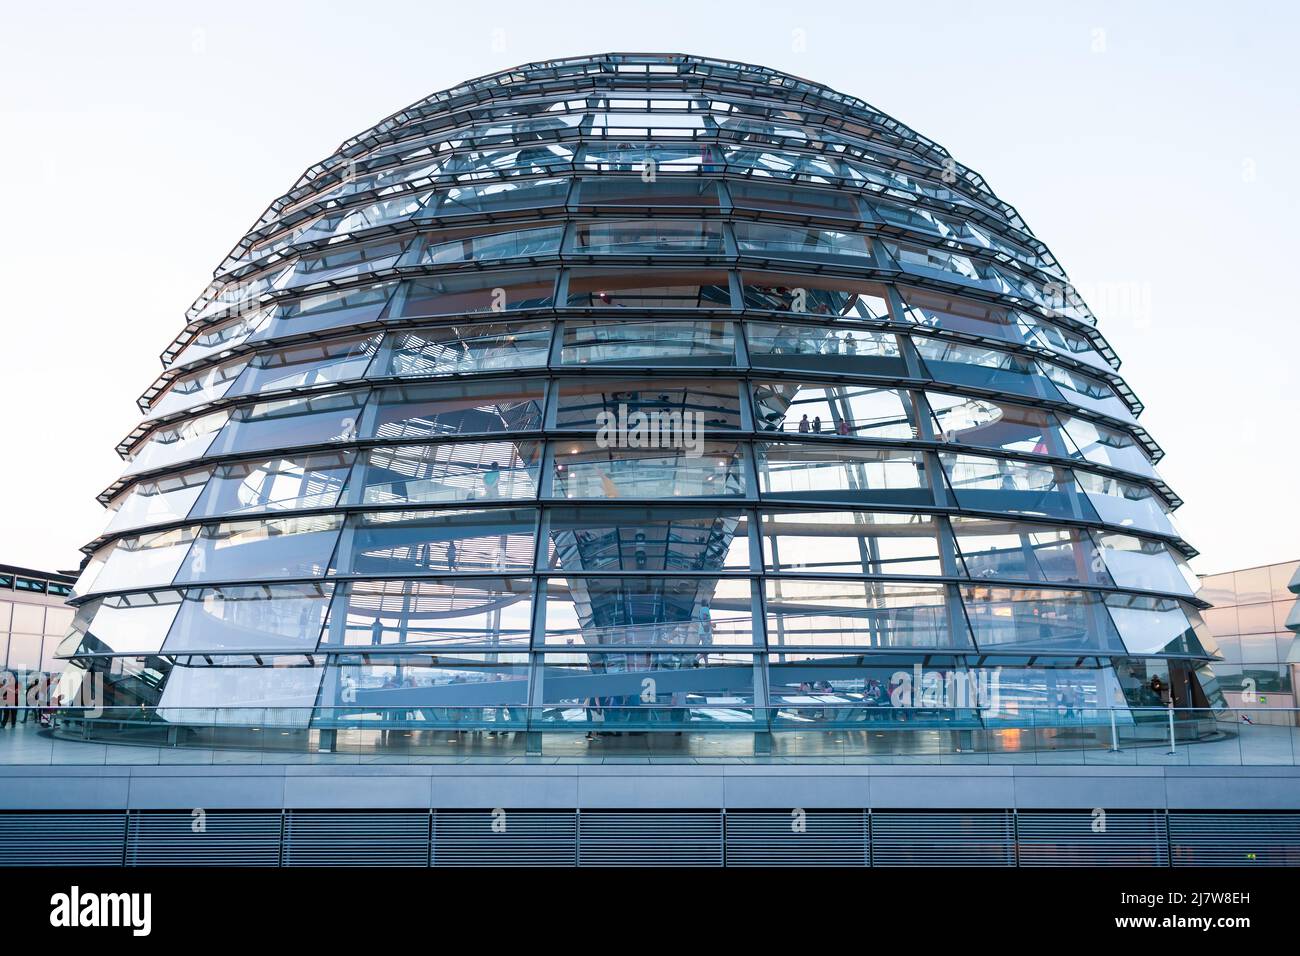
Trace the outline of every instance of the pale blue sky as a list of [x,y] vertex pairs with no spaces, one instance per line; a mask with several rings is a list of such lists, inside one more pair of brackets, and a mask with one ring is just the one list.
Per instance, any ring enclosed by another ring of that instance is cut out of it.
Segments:
[[942,144],[986,179],[1052,249],[1090,301],[1130,383],[1149,408],[1142,420],[1168,453],[1161,473],[1188,503],[1176,516],[1206,572],[1300,557],[1297,327],[1288,251],[1297,213],[1297,12],[1291,3],[795,3],[791,2],[415,3],[7,3],[0,15],[0,216],[0,277],[6,338],[0,357],[5,467],[0,468],[0,561],[51,568],[76,566],[78,546],[101,531],[107,518],[93,498],[122,468],[112,447],[139,419],[133,402],[161,369],[157,359],[219,260],[273,198],[344,139],[408,103],[465,79],[531,60],[617,50],[685,52],[762,63],[858,96]]

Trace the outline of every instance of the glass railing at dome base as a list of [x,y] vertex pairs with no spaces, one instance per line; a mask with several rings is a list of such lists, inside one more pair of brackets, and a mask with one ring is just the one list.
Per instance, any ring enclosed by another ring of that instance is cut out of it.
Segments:
[[1300,766],[1300,709],[1070,708],[949,708],[866,706],[831,693],[812,692],[767,708],[730,700],[635,706],[590,701],[541,707],[516,706],[359,709],[355,707],[71,708],[11,708],[14,724],[0,728],[0,765],[40,765],[358,763],[526,762],[551,758],[565,762],[591,762],[632,757],[689,762],[772,760],[787,762],[1215,766]]

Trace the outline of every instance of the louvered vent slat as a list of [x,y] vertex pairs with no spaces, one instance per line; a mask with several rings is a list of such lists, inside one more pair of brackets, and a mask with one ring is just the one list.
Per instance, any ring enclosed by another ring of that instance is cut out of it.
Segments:
[[435,866],[574,866],[577,861],[577,817],[573,811],[553,811],[510,810],[498,819],[490,810],[476,811],[439,811],[435,814],[433,862]]
[[126,814],[120,811],[79,813],[59,812],[0,812],[0,866],[117,866],[122,864],[126,829]]
[[731,866],[860,866],[868,864],[865,811],[807,811],[801,820],[787,811],[731,810],[726,813],[726,865]]
[[1169,815],[1169,834],[1173,865],[1180,866],[1300,866],[1300,813],[1282,813],[1176,812]]
[[126,858],[128,865],[151,866],[179,865],[278,866],[280,861],[281,813],[273,811],[211,811],[202,818],[202,831],[195,832],[196,821],[190,812],[132,812],[129,818]]
[[723,861],[722,814],[718,811],[627,811],[584,811],[579,816],[579,864],[590,866],[721,866]]
[[880,811],[872,814],[870,820],[872,863],[877,866],[1015,866],[1012,815],[1006,811],[932,812]]
[[428,811],[376,811],[360,812],[290,811],[285,822],[284,863],[289,866],[426,866],[429,861],[430,815]]
[[397,811],[212,811],[206,817],[206,832],[195,834],[187,811],[78,812],[0,811],[0,866],[101,865],[426,866],[720,866],[856,866],[867,862],[879,866],[1105,866],[1230,865],[1300,866],[1300,813],[1108,811],[1104,830],[1095,832],[1090,811],[868,811],[850,809],[808,811],[804,832],[793,830],[790,812],[765,810],[617,811],[517,810],[507,813],[505,832],[494,832],[492,812],[487,810]]
[[1107,811],[1104,818],[1094,818],[1090,810],[1069,812],[1020,812],[1016,818],[1019,865],[1024,866],[1168,866],[1168,855],[1164,813],[1159,811]]

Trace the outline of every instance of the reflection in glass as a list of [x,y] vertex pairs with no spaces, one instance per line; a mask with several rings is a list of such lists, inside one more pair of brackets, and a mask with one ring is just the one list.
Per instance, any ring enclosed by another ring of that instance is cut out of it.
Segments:
[[741,726],[752,723],[754,664],[752,655],[711,653],[703,650],[695,653],[552,653],[544,655],[541,676],[545,721],[590,726],[593,735],[614,732],[621,728],[656,727],[663,729],[685,725],[721,728],[731,725]]
[[336,720],[346,726],[356,726],[357,719],[374,718],[384,727],[404,726],[414,729],[474,730],[483,727],[522,725],[527,715],[529,667],[526,654],[445,652],[435,655],[342,655],[328,672],[321,694],[322,707],[315,722],[326,727]]
[[916,335],[912,339],[927,374],[937,382],[970,386],[1059,401],[1060,395],[1036,362],[1023,356],[997,349]]
[[891,318],[884,286],[835,277],[744,271],[742,285],[744,308],[805,314],[813,318],[824,317],[852,321],[886,322]]
[[[1058,720],[1068,725],[1094,719],[1090,710],[1113,707],[1121,699],[1118,682],[1109,666],[1091,667],[1074,667],[1075,659],[1037,658],[1034,667],[997,667],[990,676],[996,681],[998,706],[980,713],[984,721],[1030,721],[1041,724],[1045,721]],[[1117,723],[1131,723],[1132,719],[1126,712],[1116,712]],[[1105,720],[1105,713],[1098,713],[1095,718]]]
[[1176,593],[1193,596],[1199,588],[1199,582],[1182,557],[1176,554],[1168,544],[1160,541],[1129,535],[1096,530],[1091,533],[1108,570],[1118,586]]
[[681,415],[684,422],[688,413],[701,423],[703,431],[719,430],[734,431],[741,426],[739,383],[712,379],[630,379],[621,377],[613,381],[602,379],[574,382],[566,380],[559,385],[556,427],[561,429],[594,430],[611,420],[627,419],[638,412],[648,416],[656,412]]
[[1030,313],[1022,312],[1014,312],[1015,316],[1024,333],[1026,343],[1043,346],[1108,372],[1112,370],[1110,364],[1099,354],[1091,341],[1084,335]]
[[1049,362],[1042,362],[1038,364],[1043,372],[1059,389],[1064,399],[1074,405],[1123,419],[1133,420],[1134,416],[1127,404],[1122,400],[1111,385],[1101,380]]
[[740,179],[728,184],[733,204],[737,208],[755,209],[816,216],[824,218],[839,218],[861,221],[862,213],[857,200],[850,193],[821,189],[814,189],[793,185],[769,183]]
[[390,574],[486,572],[525,570],[532,568],[536,517],[531,509],[493,509],[489,510],[391,511],[353,515],[344,549],[336,561],[336,574]]
[[132,449],[124,475],[129,476],[200,457],[209,449],[218,433],[230,418],[230,412],[220,411],[156,429]]
[[1100,561],[1085,530],[1027,523],[1008,519],[989,519],[955,516],[950,520],[967,576],[978,579],[1016,579],[1036,582],[1109,585],[1113,583]]
[[1049,465],[944,452],[939,456],[957,502],[963,509],[1090,520],[1096,520],[1096,516],[1075,483],[1070,469]]
[[650,321],[642,322],[615,321],[565,322],[562,363],[566,365],[605,365],[632,364],[640,366],[729,366],[735,364],[735,326],[729,322],[694,323]]
[[753,643],[751,583],[745,578],[662,577],[575,577],[548,580],[544,639],[548,645],[684,646],[749,645]]
[[476,150],[451,156],[446,161],[445,171],[458,173],[463,179],[480,179],[489,174],[516,176],[546,173],[558,166],[568,166],[574,159],[572,147],[565,144],[551,143]]
[[257,512],[323,508],[335,505],[351,467],[353,454],[349,451],[283,457],[216,466],[193,512],[193,517],[212,517]]
[[428,385],[400,385],[377,391],[374,431],[366,436],[384,439],[432,438],[442,436],[541,430],[545,383],[525,380],[472,383],[451,382]]
[[1000,281],[997,271],[982,261],[946,249],[883,241],[882,245],[887,253],[904,270],[916,275],[933,277],[941,280],[962,281],[994,291],[1009,292],[1013,290],[1004,282]]
[[[955,657],[933,653],[843,654],[828,655],[820,652],[773,650],[768,663],[769,703],[774,724],[783,728],[815,728],[909,720],[924,716],[916,708],[950,708],[975,705],[976,697],[968,693],[965,699],[954,699],[961,682],[970,675],[977,685],[990,686],[987,677],[981,678],[974,668],[960,671]],[[922,679],[920,687],[913,687],[917,666],[932,680]],[[947,713],[949,719],[968,715]],[[967,719],[974,720],[973,709]]]
[[1155,654],[1201,657],[1218,655],[1218,647],[1200,615],[1191,605],[1169,598],[1124,594],[1110,594],[1105,597],[1106,606],[1129,652],[1140,655]]
[[532,608],[532,583],[526,578],[444,578],[436,580],[356,581],[339,584],[322,638],[322,646],[361,646],[388,650],[408,646],[430,647],[529,646]]
[[658,506],[653,508],[555,508],[550,511],[550,555],[546,566],[574,573],[586,571],[713,571],[725,569],[749,570],[748,524],[743,512],[726,509],[699,510]]
[[852,438],[911,440],[917,437],[910,394],[899,390],[877,388],[866,385],[803,383],[782,380],[754,383],[755,420],[758,430],[828,435]]
[[205,327],[189,340],[170,364],[174,367],[181,367],[238,346],[268,323],[274,312],[274,308],[267,308],[220,323]]
[[723,250],[721,224],[715,221],[654,219],[642,221],[597,221],[578,224],[575,235],[577,253],[632,255],[721,254]]
[[206,468],[136,483],[126,495],[115,500],[111,506],[113,516],[105,533],[113,533],[153,525],[183,520],[202,491],[210,473]]
[[826,372],[847,372],[873,375],[906,376],[906,364],[900,353],[896,337],[892,334],[863,329],[846,331],[839,327],[756,323],[747,323],[745,331],[751,363],[756,368],[781,369]]
[[126,595],[117,595],[95,600],[82,605],[77,610],[70,631],[60,644],[58,653],[62,655],[127,653],[152,654],[160,650],[181,604],[181,591],[166,590]]
[[[130,707],[152,708],[159,702],[160,689],[170,670],[170,664],[162,658],[153,655],[137,657],[85,658],[67,663],[51,695],[56,701],[100,701],[105,708]],[[107,713],[122,713],[110,709]]]
[[844,178],[835,161],[825,156],[774,149],[730,145],[722,147],[727,167],[735,167],[759,179],[789,180],[834,185]]
[[1078,454],[1072,457],[1080,457],[1094,463],[1131,472],[1148,477],[1156,477],[1155,470],[1150,460],[1134,437],[1129,433],[1076,417],[1066,417],[1064,421],[1065,428],[1079,449]]
[[487,274],[476,273],[468,275],[457,273],[425,277],[409,282],[400,312],[401,316],[427,316],[506,311],[550,307],[553,302],[555,271],[538,269]]
[[1154,491],[1147,486],[1077,469],[1073,473],[1103,522],[1173,536],[1177,534],[1163,503]]
[[411,261],[402,264],[427,266],[479,261],[552,255],[558,254],[564,229],[563,224],[536,228],[488,233],[475,233],[452,239],[443,239],[436,236],[429,237],[425,246],[415,248],[408,257]]
[[961,592],[967,615],[979,649],[985,651],[1006,648],[1052,651],[1106,652],[1123,651],[1123,645],[1106,611],[1101,595],[1095,592],[1071,590],[1020,589],[981,586],[962,586]]
[[755,443],[760,491],[764,497],[890,504],[933,504],[933,496],[927,479],[924,453],[904,449],[866,448],[827,445],[823,443]]
[[788,646],[812,646],[862,648],[970,647],[969,635],[958,611],[956,619],[950,620],[946,589],[942,584],[890,583],[877,581],[779,578],[766,581],[767,634],[769,647]]
[[269,293],[284,288],[293,266],[278,263],[236,279],[232,277],[215,278],[186,315],[201,321],[217,319],[236,314],[244,314],[257,310]]
[[846,258],[861,261],[870,260],[872,256],[871,239],[865,234],[815,227],[800,227],[771,223],[737,222],[734,227],[739,253],[744,256],[770,256],[784,258],[832,260]]
[[301,235],[302,240],[332,239],[336,237],[372,229],[390,222],[402,221],[411,217],[420,210],[431,194],[427,192],[400,195],[359,206],[354,206],[316,220]]
[[231,390],[231,385],[243,372],[249,360],[242,358],[204,369],[177,379],[152,403],[148,413],[151,418],[162,417],[222,398]]
[[248,579],[319,577],[324,575],[342,524],[341,515],[311,515],[256,520],[230,521],[202,526],[194,545],[176,578],[178,583]]
[[334,248],[327,247],[322,253],[303,255],[295,264],[293,273],[287,283],[290,288],[327,282],[335,284],[355,277],[389,270],[395,264],[410,242],[407,237],[380,240],[360,245],[346,245]]
[[366,391],[352,391],[260,402],[232,410],[229,421],[208,451],[211,456],[317,444],[351,442],[356,440],[358,424],[367,395]]
[[[195,539],[197,529],[192,526],[165,531],[122,537],[99,551],[83,573],[75,588],[75,595],[123,589],[164,586],[172,583]],[[94,562],[102,562],[97,574],[91,575]]]
[[280,584],[189,589],[164,646],[164,652],[224,652],[292,650],[314,650],[334,586],[318,584]]
[[922,575],[943,574],[938,521],[933,515],[886,512],[843,511],[764,512],[762,519],[762,534],[766,569],[770,571],[798,573],[848,573]]
[[699,442],[689,436],[676,446],[641,448],[600,447],[600,443],[581,441],[555,443],[552,495],[559,498],[580,499],[656,498],[740,496],[746,493],[741,453],[735,443]]
[[1056,416],[1051,412],[996,400],[927,391],[926,398],[933,415],[936,434],[943,441],[988,448],[1067,458],[1080,458],[1077,448],[1062,428]]
[[274,659],[268,658],[265,663],[272,666],[257,666],[250,660],[248,666],[172,666],[156,711],[159,719],[185,724],[272,726],[302,728],[308,726],[324,668],[320,666],[274,666]]
[[365,453],[358,486],[361,504],[458,502],[482,500],[533,498],[537,495],[541,443],[488,442],[484,443],[444,443],[433,445],[391,445],[375,448]]
[[385,346],[385,354],[377,364],[379,376],[412,377],[541,366],[545,366],[550,345],[550,325],[539,324],[479,323],[471,326],[447,326],[391,334]]
[[1022,344],[1026,341],[1023,332],[1006,307],[976,300],[917,289],[903,288],[899,291],[904,303],[904,318],[919,326],[984,337]]
[[581,268],[569,270],[567,305],[571,307],[661,309],[702,308],[725,309],[730,307],[729,277],[726,272],[712,271],[675,270],[671,273],[650,270],[638,272]]
[[[651,181],[645,181],[639,176],[603,176],[581,179],[578,189],[577,207],[604,206],[643,207],[666,206],[699,207],[716,208],[719,204],[718,183],[693,177],[658,177]],[[606,160],[606,165],[626,165],[628,144],[619,144],[614,161]],[[585,162],[599,161],[597,152],[602,146],[589,146],[584,156]],[[646,148],[634,149],[644,154]]]
[[494,182],[479,184],[458,184],[435,192],[424,215],[438,217],[465,215],[477,215],[510,209],[530,209],[562,205],[569,188],[568,180],[563,178],[548,178],[516,182]]
[[[615,195],[627,195],[633,203],[648,190],[656,190],[666,183],[672,185],[677,193],[686,187],[680,185],[683,181],[699,189],[717,184],[694,175],[684,180],[676,178],[644,178],[646,170],[652,169],[657,173],[700,173],[712,159],[713,146],[701,147],[691,143],[608,141],[597,141],[584,146],[582,150],[582,169],[617,173],[636,173],[636,176],[603,176],[596,180],[584,179],[580,201],[584,205],[587,191],[595,181]],[[642,122],[689,123],[692,129],[700,129],[700,117],[680,116],[675,117],[641,114]],[[622,125],[626,118],[597,113],[592,120],[607,132],[611,121]],[[637,138],[642,138],[649,130],[636,130]]]
[[249,363],[230,394],[244,395],[273,390],[319,386],[363,377],[379,345],[380,335],[349,338],[324,342],[315,342],[259,353]]
[[372,321],[381,315],[396,287],[396,282],[382,282],[363,287],[318,293],[292,302],[277,311],[273,320],[250,338],[258,341],[333,329],[342,329]]

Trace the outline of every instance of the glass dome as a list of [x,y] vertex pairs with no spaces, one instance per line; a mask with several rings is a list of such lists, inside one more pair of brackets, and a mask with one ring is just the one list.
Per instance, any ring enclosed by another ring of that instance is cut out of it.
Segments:
[[855,727],[927,713],[978,727],[1041,708],[1071,713],[1158,703],[1157,676],[1185,707],[1215,698],[1206,663],[1214,658],[1171,512],[1181,503],[1153,468],[1160,457],[1112,350],[1049,250],[983,180],[936,144],[859,100],[766,68],[689,56],[613,54],[531,64],[465,83],[410,106],[344,143],[273,203],[226,257],[163,355],[165,370],[140,399],[144,418],[120,446],[127,469],[100,497],[112,513],[77,582],[65,693],[93,672],[109,705],[146,706],[165,721],[207,726],[284,726],[328,733],[358,726],[464,733],[754,732]]

